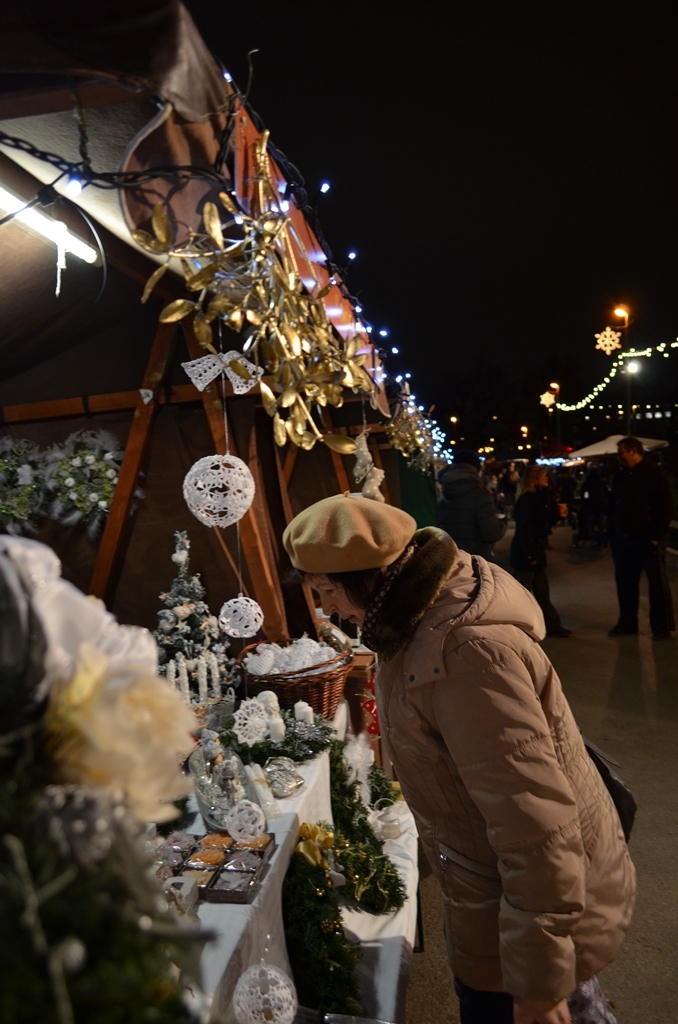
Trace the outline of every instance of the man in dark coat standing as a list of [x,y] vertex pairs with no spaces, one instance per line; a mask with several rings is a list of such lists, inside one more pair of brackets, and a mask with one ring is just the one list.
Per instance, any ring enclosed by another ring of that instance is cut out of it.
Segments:
[[506,520],[497,514],[492,497],[479,478],[481,460],[477,452],[461,450],[455,453],[453,465],[441,475],[442,496],[438,500],[436,514],[438,527],[449,534],[461,550],[493,560],[492,545],[503,537],[506,531]]
[[672,601],[664,564],[664,544],[672,516],[672,497],[667,476],[661,469],[645,460],[643,445],[637,438],[627,437],[618,442],[618,452],[621,465],[612,482],[608,520],[608,530],[615,567],[615,577],[619,606],[619,620],[607,635],[614,637],[638,633],[639,586],[641,573],[645,572],[648,579],[650,622],[653,638],[657,640],[670,639],[671,631],[675,628]]

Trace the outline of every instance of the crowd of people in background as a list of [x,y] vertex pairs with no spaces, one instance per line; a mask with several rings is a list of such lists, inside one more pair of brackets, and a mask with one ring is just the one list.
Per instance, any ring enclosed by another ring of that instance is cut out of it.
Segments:
[[620,613],[617,623],[608,631],[611,637],[638,633],[638,599],[641,574],[648,578],[651,630],[654,639],[668,639],[675,627],[670,592],[666,578],[664,552],[670,521],[676,516],[668,475],[646,458],[641,442],[631,436],[619,442],[618,459],[594,459],[584,463],[549,467],[524,460],[503,462],[484,460],[475,451],[457,451],[454,462],[438,473],[437,525],[451,535],[461,549],[494,561],[494,546],[505,534],[510,520],[515,523],[510,548],[510,570],[535,596],[543,612],[548,637],[570,637],[551,601],[547,570],[549,539],[556,526],[570,526],[572,547],[596,549],[611,547]]

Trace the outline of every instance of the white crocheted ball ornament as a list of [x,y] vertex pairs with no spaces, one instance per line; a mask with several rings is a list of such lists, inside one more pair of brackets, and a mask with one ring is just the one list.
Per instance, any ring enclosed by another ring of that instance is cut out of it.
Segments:
[[265,737],[268,728],[267,717],[267,710],[261,703],[254,699],[246,699],[241,702],[239,709],[234,713],[233,731],[239,742],[251,746]]
[[225,826],[229,833],[236,841],[250,841],[261,835],[266,826],[266,818],[260,806],[246,799],[233,806],[228,812],[225,818]]
[[236,638],[249,638],[255,636],[264,621],[264,615],[262,609],[256,601],[239,594],[237,598],[232,599],[224,603],[219,614],[219,626],[229,636]]
[[249,968],[240,978],[236,985],[233,996],[233,1007],[238,1024],[292,1024],[297,1011],[298,1003],[295,988],[286,974],[278,968],[267,964],[261,964]]
[[249,469],[243,461],[234,456],[229,454],[209,456],[201,459],[193,465],[186,475],[183,485],[183,495],[190,510],[204,525],[225,527],[239,521],[251,505],[255,494],[255,482]]

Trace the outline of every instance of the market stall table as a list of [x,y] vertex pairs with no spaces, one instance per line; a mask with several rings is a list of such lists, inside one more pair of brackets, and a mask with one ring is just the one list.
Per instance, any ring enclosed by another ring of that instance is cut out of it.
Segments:
[[[217,937],[205,946],[201,959],[202,987],[209,1005],[210,1019],[236,1024],[232,1003],[232,994],[239,977],[251,966],[259,961],[267,947],[266,961],[291,974],[285,943],[281,904],[282,886],[301,822],[331,822],[329,754],[325,752],[312,760],[296,767],[306,783],[292,796],[278,801],[281,814],[268,820],[268,831],[274,835],[276,844],[259,892],[251,904],[221,904],[201,902],[198,907],[199,921]],[[342,911],[349,938],[363,943],[363,961],[358,970],[358,978],[366,1011],[386,1021],[403,1021],[403,996],[416,925],[416,893],[418,882],[415,827],[408,808],[403,804],[399,812],[403,829],[400,838],[386,841],[385,850],[402,873],[409,897],[403,909],[393,915],[374,915],[352,911]],[[342,702],[333,723],[340,737],[345,734],[348,720],[347,706]],[[198,833],[205,831],[200,815],[196,813],[196,820],[189,830]]]

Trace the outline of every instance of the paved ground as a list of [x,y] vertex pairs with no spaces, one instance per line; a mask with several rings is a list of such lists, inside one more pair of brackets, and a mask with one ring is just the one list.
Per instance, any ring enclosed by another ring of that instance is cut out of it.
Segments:
[[[549,555],[549,574],[553,600],[566,626],[574,630],[572,638],[546,640],[544,646],[559,673],[567,696],[584,735],[614,756],[622,765],[621,774],[630,785],[640,806],[630,845],[639,880],[639,894],[632,928],[619,959],[602,973],[601,982],[621,1024],[676,1024],[678,1020],[678,693],[678,642],[653,642],[650,636],[645,595],[641,599],[641,635],[610,640],[605,631],[616,623],[617,609],[610,553],[568,548],[571,531],[564,527],[556,530]],[[458,1018],[449,969],[444,954],[437,882],[423,870],[422,887],[426,952],[414,956],[408,995],[407,1024],[456,1024]],[[678,609],[678,564],[668,568],[675,604]],[[511,537],[510,533],[498,547],[498,560],[504,565]]]

